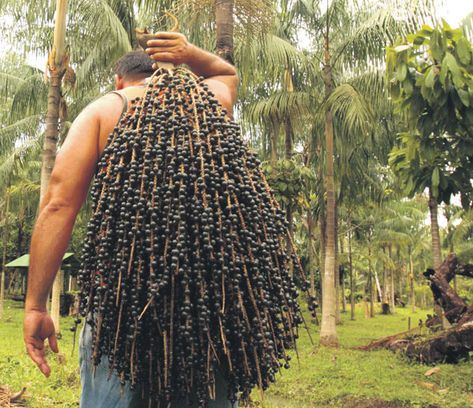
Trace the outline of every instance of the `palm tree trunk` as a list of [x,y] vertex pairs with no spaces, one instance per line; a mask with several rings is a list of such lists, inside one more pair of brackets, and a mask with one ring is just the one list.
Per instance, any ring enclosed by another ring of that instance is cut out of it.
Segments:
[[18,221],[17,228],[18,226],[17,235],[17,255],[18,257],[22,256],[23,248],[24,228],[24,209],[22,208],[21,207],[18,216]]
[[334,212],[335,216],[335,231],[334,235],[335,245],[335,268],[334,272],[335,282],[334,280],[335,288],[336,320],[336,324],[341,324],[340,301],[341,296],[340,279],[339,252],[338,229],[338,208],[336,198],[334,198],[335,208]]
[[391,268],[390,279],[390,305],[391,313],[395,313],[395,283],[394,279],[395,269]]
[[410,298],[412,310],[413,313],[417,312],[416,311],[416,300],[414,284],[414,265],[412,253],[411,249],[409,249],[409,265],[410,273],[409,271],[410,292]]
[[[318,193],[319,199],[319,208],[320,208],[318,216],[319,234],[319,261],[318,266],[319,270],[320,290],[320,298],[322,298],[324,283],[325,250],[326,242],[326,231],[325,224],[326,220],[325,215],[325,210],[324,189],[323,184],[321,184],[319,194]],[[318,170],[318,176],[321,181],[324,177],[324,165],[322,153],[322,143],[323,145],[322,137],[318,137],[317,142]],[[321,310],[323,310],[323,305],[321,302]]]
[[[438,222],[438,205],[437,200],[433,197],[431,189],[429,189],[429,205],[431,224],[432,250],[434,269],[436,272],[442,263],[441,254],[440,238]],[[442,327],[445,329],[448,325],[441,307],[436,301],[434,304],[434,310],[437,315],[441,317],[442,323]]]
[[431,193],[429,199],[429,204],[431,223],[431,227],[432,249],[434,269],[437,270],[440,266],[442,262],[441,257],[441,251],[439,230],[438,221],[438,207],[437,200],[433,197]]
[[[53,49],[49,58],[49,68],[50,78],[48,94],[48,105],[46,119],[46,128],[44,137],[40,195],[41,201],[47,190],[53,166],[55,161],[59,131],[59,114],[61,95],[61,83],[65,70],[65,34],[66,22],[67,0],[57,0],[56,7],[54,36]],[[61,270],[59,271],[53,283],[53,295],[51,309],[51,317],[54,323],[57,333],[60,333],[59,316],[59,307],[60,297],[56,294],[61,291],[63,278]]]
[[3,317],[4,311],[5,287],[5,282],[6,272],[5,268],[7,253],[8,234],[9,230],[7,224],[7,219],[9,210],[10,198],[10,194],[7,189],[6,197],[6,201],[5,208],[3,212],[4,225],[3,232],[3,244],[2,263],[2,267],[0,287],[0,321]]
[[325,255],[322,304],[322,317],[320,337],[320,341],[322,345],[331,346],[338,344],[336,329],[337,305],[336,301],[335,272],[335,197],[334,186],[333,163],[333,119],[331,111],[327,111],[326,116],[326,173],[325,178],[327,203],[326,208],[326,236]]
[[[334,172],[333,168],[334,164],[334,145],[333,122],[333,115],[329,107],[325,114],[325,166],[326,212],[326,243],[324,273],[322,304],[322,318],[320,336],[320,345],[333,346],[338,345],[338,340],[336,330],[336,323],[337,311],[335,283],[336,251],[336,240],[335,191]],[[330,96],[333,90],[333,83],[330,48],[329,23],[327,15],[327,25],[324,38],[324,77],[325,95],[326,99]]]
[[[347,305],[345,293],[345,270],[344,268],[342,269],[343,273],[339,270],[340,277],[339,282],[341,281],[341,285],[340,292],[342,303],[342,312],[346,314]],[[344,253],[343,236],[341,236],[340,239],[339,250],[340,248],[340,255],[343,255]]]
[[355,320],[355,302],[354,285],[353,266],[352,257],[351,234],[351,219],[349,219],[348,243],[348,251],[349,265],[350,287],[350,316],[351,320]]
[[[290,117],[287,117],[285,121],[285,160],[291,160],[293,152],[293,130],[291,122]],[[286,207],[286,217],[288,224],[287,250],[289,254],[291,250],[291,239],[293,242],[294,232],[293,207],[292,201],[289,201]],[[293,274],[293,267],[291,263],[290,273],[291,277]]]
[[271,149],[270,160],[273,171],[274,173],[275,169],[275,165],[277,164],[278,155],[277,154],[277,147],[279,135],[279,124],[275,124],[272,128],[270,143],[271,145]]
[[52,291],[51,308],[51,316],[53,319],[57,333],[61,332],[60,331],[59,319],[60,315],[60,298],[63,286],[64,280],[64,273],[60,270],[56,276],[53,287]]
[[229,62],[233,65],[234,39],[234,0],[215,0],[216,26],[216,41],[217,55]]
[[390,280],[389,285],[390,293],[389,297],[390,307],[390,313],[395,313],[395,308],[394,304],[395,302],[394,295],[395,297],[394,277],[395,269],[393,266],[392,251],[392,247],[393,246],[389,245],[388,250],[390,261],[389,276]]
[[314,245],[314,218],[310,209],[307,212],[307,216],[308,238],[307,236],[308,244],[308,262],[309,268],[310,290],[310,295],[315,297],[315,273],[314,260],[315,256]]
[[368,270],[369,278],[368,276],[369,285],[369,289],[370,295],[369,293],[370,309],[370,317],[374,317],[375,316],[374,309],[374,293],[373,280],[372,263],[371,259],[372,253],[371,247],[371,243],[370,241],[368,248]]
[[[319,270],[320,276],[320,280],[321,294],[323,298],[324,279],[325,259],[326,239],[325,216],[325,212],[322,207],[319,217],[320,242]],[[323,303],[321,307],[323,311]]]

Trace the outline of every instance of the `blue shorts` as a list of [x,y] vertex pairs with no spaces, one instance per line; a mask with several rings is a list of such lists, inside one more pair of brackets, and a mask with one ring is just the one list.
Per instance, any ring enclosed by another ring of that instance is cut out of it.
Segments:
[[[148,408],[148,397],[142,398],[141,392],[131,390],[128,383],[122,388],[118,376],[114,374],[109,378],[108,358],[102,358],[100,363],[96,368],[94,377],[93,370],[93,365],[91,361],[92,349],[92,335],[90,326],[85,323],[80,333],[79,347],[80,351],[80,367],[81,387],[80,408]],[[238,404],[233,404],[227,400],[227,385],[224,379],[220,376],[216,376],[216,400],[210,400],[208,403],[208,408],[237,408]],[[181,400],[177,400],[172,403],[172,408],[192,408],[197,407],[196,405],[189,407],[185,401]]]

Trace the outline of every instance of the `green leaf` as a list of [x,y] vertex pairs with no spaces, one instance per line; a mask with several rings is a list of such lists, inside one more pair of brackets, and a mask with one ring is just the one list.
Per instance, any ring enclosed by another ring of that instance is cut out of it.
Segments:
[[465,37],[461,37],[457,43],[456,45],[456,49],[458,57],[459,60],[462,64],[467,65],[470,63],[471,59],[471,46],[469,42]]
[[404,92],[409,96],[413,94],[414,88],[412,83],[408,78],[402,82]]
[[443,30],[446,31],[450,31],[452,30],[451,26],[447,23],[445,19],[442,18],[442,22]]
[[411,178],[410,176],[406,184],[405,189],[406,194],[410,196],[411,195],[415,192],[414,189],[414,184],[412,176]]
[[438,167],[435,167],[432,173],[432,188],[438,190],[440,178],[440,172]]
[[432,33],[430,43],[430,48],[432,56],[436,61],[441,61],[443,57],[444,53],[441,35],[442,37],[442,34],[438,31],[436,30]]
[[435,77],[433,69],[431,67],[429,68],[428,69],[428,73],[426,74],[425,81],[425,87],[429,88],[433,88],[434,87]]
[[400,97],[400,88],[398,84],[396,83],[391,83],[390,86],[390,92],[395,101],[396,100]]
[[415,37],[413,43],[415,45],[422,45],[424,42],[426,38],[423,36],[418,35],[416,36]]
[[411,48],[411,45],[407,44],[402,44],[404,45],[401,45],[394,47],[394,51],[397,53],[400,53],[405,51]]
[[287,188],[287,185],[284,183],[277,183],[276,188],[277,190],[281,192],[285,192]]
[[445,87],[447,75],[449,70],[448,67],[448,61],[447,54],[444,58],[441,65],[441,68],[439,76],[439,80],[441,84]]
[[457,88],[459,88],[463,87],[464,83],[463,74],[455,58],[451,53],[447,52],[444,59],[447,65],[449,70],[452,74],[452,80],[454,84]]
[[419,34],[426,35],[430,35],[434,31],[433,28],[426,24],[424,24],[419,32]]
[[405,80],[407,76],[408,69],[406,64],[404,63],[403,63],[399,65],[397,70],[396,73],[396,79],[401,82]]
[[467,120],[467,124],[468,123],[473,126],[473,112],[470,108],[469,110],[467,110],[465,115]]
[[468,107],[470,106],[470,102],[469,93],[466,91],[462,89],[457,89],[458,95],[464,106]]

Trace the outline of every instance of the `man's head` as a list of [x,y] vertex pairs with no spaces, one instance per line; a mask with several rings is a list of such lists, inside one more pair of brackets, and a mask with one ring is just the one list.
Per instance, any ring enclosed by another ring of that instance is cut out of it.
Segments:
[[155,71],[152,66],[154,61],[143,51],[130,51],[118,60],[114,67],[115,75],[115,85],[118,90],[141,82],[145,78],[151,75]]

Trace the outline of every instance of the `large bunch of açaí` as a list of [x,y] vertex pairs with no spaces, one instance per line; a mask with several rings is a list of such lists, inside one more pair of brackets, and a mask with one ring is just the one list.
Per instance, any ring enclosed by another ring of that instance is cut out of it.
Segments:
[[300,262],[293,249],[287,251],[287,223],[265,179],[258,159],[243,142],[238,124],[231,121],[203,81],[185,68],[160,69],[153,75],[143,98],[134,100],[130,109],[112,133],[99,163],[92,192],[94,214],[89,224],[79,280],[82,292],[81,312],[93,326],[93,363],[98,364],[103,357],[108,359],[110,370],[117,372],[123,382],[145,386],[153,407],[168,407],[175,396],[187,397],[200,407],[205,407],[209,398],[214,397],[216,369],[221,371],[229,383],[229,398],[247,400],[254,385],[266,389],[282,366],[289,366],[286,350],[294,346],[298,327],[303,320],[296,298],[298,294],[289,269],[302,272]]

